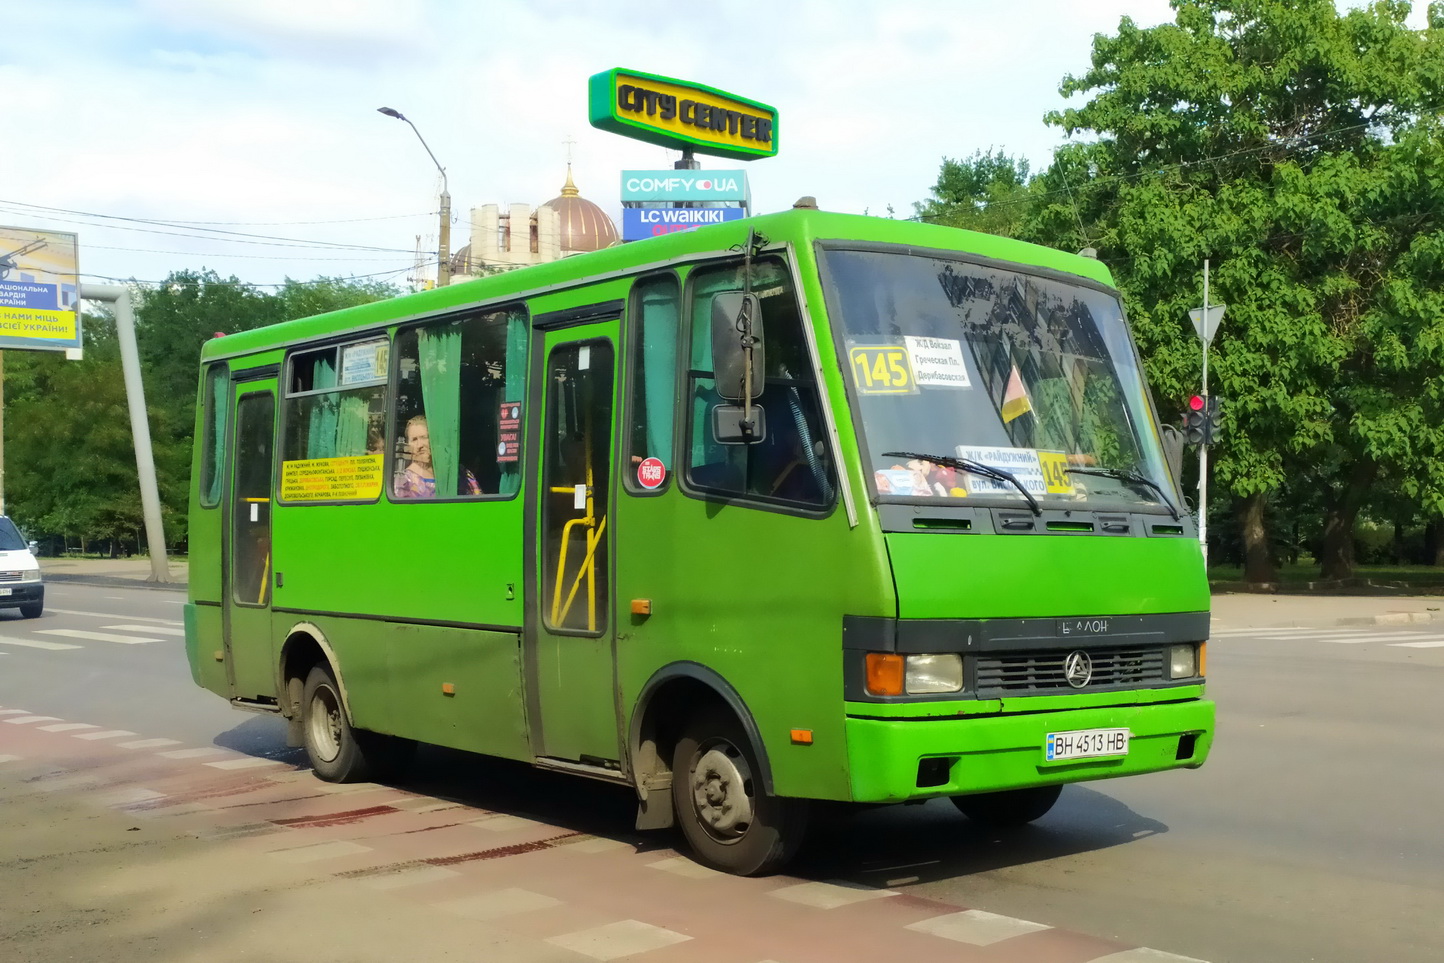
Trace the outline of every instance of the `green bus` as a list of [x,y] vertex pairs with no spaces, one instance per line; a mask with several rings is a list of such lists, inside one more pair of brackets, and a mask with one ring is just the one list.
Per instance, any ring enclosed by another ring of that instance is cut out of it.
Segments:
[[774,871],[796,850],[812,800],[876,804],[950,797],[967,817],[1006,826],[1043,816],[1066,783],[1202,765],[1211,745],[1214,711],[1203,686],[1209,598],[1201,551],[1110,273],[1099,260],[953,228],[799,208],[648,240],[209,341],[202,351],[190,531],[186,648],[194,680],[240,708],[282,715],[322,780],[394,779],[422,741],[634,787],[640,828],[679,827],[700,862],[741,875]]

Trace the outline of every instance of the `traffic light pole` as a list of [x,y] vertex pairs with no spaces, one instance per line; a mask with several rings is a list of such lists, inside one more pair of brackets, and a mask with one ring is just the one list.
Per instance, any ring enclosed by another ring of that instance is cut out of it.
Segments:
[[[1206,567],[1208,559],[1207,524],[1207,462],[1208,444],[1199,444],[1198,518],[1199,538],[1204,562]],[[1201,338],[1202,348],[1202,393],[1207,408],[1208,390],[1208,338]],[[1209,310],[1209,259],[1204,260],[1203,318],[1207,319]]]

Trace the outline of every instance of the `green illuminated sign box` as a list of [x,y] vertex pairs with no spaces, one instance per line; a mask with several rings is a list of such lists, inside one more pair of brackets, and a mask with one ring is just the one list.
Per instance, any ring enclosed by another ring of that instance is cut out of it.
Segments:
[[589,117],[593,127],[661,146],[739,160],[752,160],[777,154],[777,111],[772,107],[709,87],[655,75],[615,68],[592,76],[589,81]]

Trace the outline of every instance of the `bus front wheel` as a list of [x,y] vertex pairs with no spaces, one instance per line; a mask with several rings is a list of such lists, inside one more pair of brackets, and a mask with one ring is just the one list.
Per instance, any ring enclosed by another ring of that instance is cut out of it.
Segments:
[[1046,786],[951,797],[953,803],[969,819],[990,827],[1005,828],[1021,826],[1040,818],[1050,810],[1060,796],[1061,785]]
[[673,759],[672,796],[678,822],[698,861],[715,869],[742,876],[766,875],[779,869],[795,853],[805,827],[806,810],[803,801],[772,796],[764,787],[751,743],[735,720],[723,713],[707,713],[693,719],[676,746]]
[[316,775],[325,781],[341,783],[367,780],[371,774],[355,730],[350,725],[337,683],[331,671],[325,665],[317,665],[310,670],[304,685],[301,702],[302,728],[307,756]]

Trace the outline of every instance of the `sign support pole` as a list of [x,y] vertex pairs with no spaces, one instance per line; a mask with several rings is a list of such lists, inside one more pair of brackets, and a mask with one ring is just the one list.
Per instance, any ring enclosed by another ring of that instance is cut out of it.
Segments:
[[152,573],[148,581],[170,583],[154,461],[143,390],[129,289],[119,285],[81,284],[80,297],[94,301],[108,301],[114,304],[118,344],[120,352],[135,451],[147,544]]
[[[1199,479],[1198,483],[1199,501],[1198,523],[1200,544],[1205,567],[1208,559],[1207,524],[1207,460],[1208,444],[1204,443],[1199,445]],[[1202,348],[1202,393],[1207,410],[1208,386],[1208,338],[1201,338]],[[1206,321],[1209,315],[1209,259],[1204,260],[1203,316]]]

